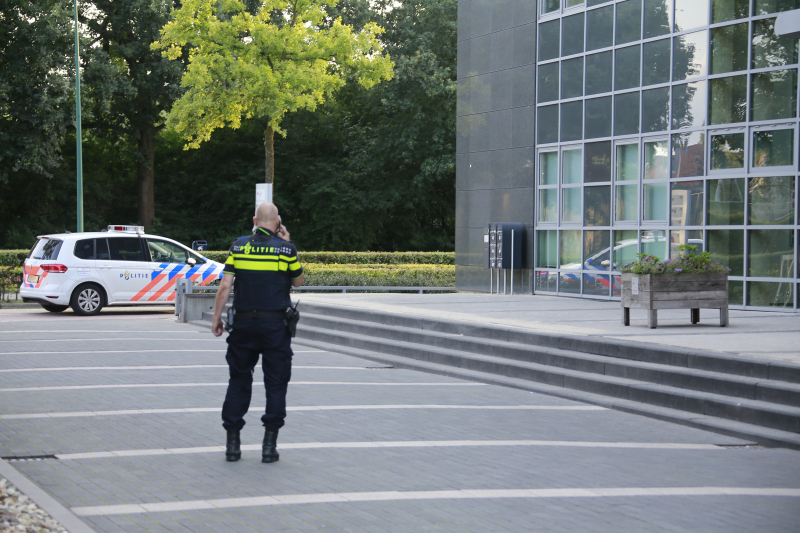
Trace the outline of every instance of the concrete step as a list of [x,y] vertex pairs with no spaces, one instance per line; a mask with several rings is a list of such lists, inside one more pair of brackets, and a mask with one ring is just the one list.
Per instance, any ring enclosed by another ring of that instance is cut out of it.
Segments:
[[514,388],[592,404],[628,413],[640,415],[739,438],[766,446],[783,447],[800,450],[800,434],[768,428],[761,425],[743,423],[707,415],[701,415],[676,409],[657,406],[598,394],[539,383],[527,380],[423,361],[384,353],[306,339],[296,339],[297,344],[322,350],[350,355],[399,368],[408,369],[484,383]]
[[389,326],[377,323],[306,313],[302,315],[301,329],[308,326],[418,344],[523,361],[573,370],[654,383],[693,390],[768,402],[796,407],[800,407],[800,385],[765,379],[752,378],[669,365],[657,364],[537,346],[531,346],[519,343],[498,341],[398,326]]
[[[510,342],[530,346],[535,346],[637,361],[754,378],[788,382],[800,385],[800,365],[788,362],[762,360],[718,352],[663,346],[653,343],[640,342],[573,335],[544,333],[508,326],[482,324],[395,313],[380,312],[350,307],[319,304],[301,303],[299,308],[302,317],[312,314],[399,327],[471,337],[492,341]],[[301,318],[300,324],[304,324],[305,318]]]
[[744,399],[706,392],[690,390],[607,375],[563,368],[502,357],[484,355],[457,350],[312,326],[304,324],[298,330],[298,342],[313,341],[404,357],[432,363],[537,382],[597,394],[742,422],[800,434],[800,408],[774,404],[766,401]]

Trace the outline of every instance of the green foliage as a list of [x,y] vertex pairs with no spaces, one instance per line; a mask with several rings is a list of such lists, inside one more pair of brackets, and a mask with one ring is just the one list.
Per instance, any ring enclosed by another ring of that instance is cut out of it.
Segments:
[[[451,252],[299,252],[299,259],[303,265],[310,264],[324,264],[328,265],[337,264],[380,265],[406,265],[410,264],[429,265],[455,265],[455,254]],[[202,254],[206,257],[217,262],[224,263],[228,255],[228,251],[209,251]]]
[[648,274],[685,274],[708,273],[728,273],[731,269],[711,260],[709,252],[696,253],[697,247],[693,245],[681,245],[676,248],[681,252],[679,257],[662,261],[652,255],[638,254],[639,260],[624,266],[619,270],[623,273]]
[[186,0],[162,30],[161,40],[152,44],[154,50],[164,50],[164,58],[179,59],[185,46],[190,49],[189,66],[181,81],[187,92],[174,106],[169,115],[169,124],[188,142],[188,147],[197,148],[201,142],[209,140],[213,130],[225,127],[240,128],[242,119],[256,117],[268,119],[270,127],[281,134],[281,122],[286,113],[304,109],[313,110],[343,85],[345,73],[353,73],[361,85],[368,88],[382,80],[391,78],[392,64],[388,57],[381,54],[382,46],[376,36],[383,31],[375,23],[368,23],[357,33],[338,19],[326,27],[325,5],[319,0],[288,1],[284,0],[267,0],[251,11],[245,3],[238,0]]
[[21,268],[30,250],[17,249],[19,250],[0,250],[0,267],[17,268]]
[[309,286],[408,286],[431,287],[455,287],[455,267],[451,265],[421,265],[417,264],[405,265],[321,264],[310,263],[304,265],[305,276],[304,285]]
[[23,272],[22,268],[6,266],[0,266],[0,300],[7,299],[10,294],[18,291],[22,281],[22,276]]

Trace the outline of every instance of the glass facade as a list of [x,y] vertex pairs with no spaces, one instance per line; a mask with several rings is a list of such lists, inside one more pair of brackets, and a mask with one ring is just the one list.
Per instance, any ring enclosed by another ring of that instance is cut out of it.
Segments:
[[777,13],[800,7],[796,0],[635,0],[605,1],[545,0],[539,3],[538,23],[535,184],[533,291],[597,298],[620,298],[620,268],[644,252],[664,259],[677,256],[677,246],[690,243],[730,268],[730,305],[758,308],[798,309],[798,219],[798,85],[799,41],[775,35]]

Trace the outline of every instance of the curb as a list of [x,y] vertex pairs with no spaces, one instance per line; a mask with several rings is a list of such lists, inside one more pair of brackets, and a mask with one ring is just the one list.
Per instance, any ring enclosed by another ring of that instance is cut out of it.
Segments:
[[59,523],[70,533],[95,533],[97,532],[80,519],[41,488],[12,466],[5,459],[0,459],[0,476],[4,477]]
[[0,309],[30,309],[41,308],[40,304],[32,303],[0,303]]

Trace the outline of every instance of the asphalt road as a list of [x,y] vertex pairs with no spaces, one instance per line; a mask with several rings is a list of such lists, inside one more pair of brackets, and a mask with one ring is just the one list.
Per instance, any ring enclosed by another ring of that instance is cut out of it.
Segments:
[[293,379],[289,391],[289,416],[279,438],[280,462],[260,464],[262,385],[256,391],[243,435],[244,452],[240,463],[225,462],[220,412],[226,384],[225,341],[195,327],[175,323],[171,313],[121,311],[87,319],[39,312],[11,313],[0,313],[0,456],[97,532],[344,531],[538,531],[625,532],[630,531],[797,532],[800,515],[800,454],[794,451],[753,447],[737,439],[548,396],[382,366],[363,360],[295,344]]

